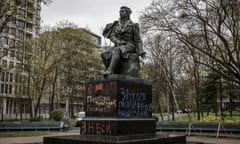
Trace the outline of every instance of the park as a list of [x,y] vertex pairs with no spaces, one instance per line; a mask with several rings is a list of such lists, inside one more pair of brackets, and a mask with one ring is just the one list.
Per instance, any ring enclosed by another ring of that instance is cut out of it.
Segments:
[[[68,6],[61,10],[56,6],[63,6],[63,0],[2,0],[0,4],[0,56],[1,60],[0,69],[0,138],[4,143],[67,144],[81,143],[92,144],[118,143],[131,144],[206,144],[239,143],[240,123],[240,55],[239,22],[240,14],[238,8],[240,4],[238,1],[204,0],[152,0],[148,2],[141,0],[142,2],[120,0],[114,3],[106,0],[99,2],[88,1],[76,2],[80,4],[64,3],[77,10],[73,14]],[[43,25],[41,20],[47,20],[55,11],[59,11],[54,18],[65,17],[65,20],[56,20],[54,25]],[[104,9],[97,13],[98,8],[94,4],[101,6],[109,4],[108,9]],[[79,21],[78,17],[82,18],[80,23],[86,23],[90,26],[83,27],[75,20]],[[48,16],[42,16],[41,11],[47,11]],[[89,17],[93,21],[88,21]]]

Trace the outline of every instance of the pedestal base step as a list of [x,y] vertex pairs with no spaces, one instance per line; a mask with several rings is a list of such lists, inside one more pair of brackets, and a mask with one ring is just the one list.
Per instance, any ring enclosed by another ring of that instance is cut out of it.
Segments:
[[123,118],[86,118],[81,121],[81,131],[80,131],[82,135],[99,135],[118,136],[129,135],[144,134],[155,133],[156,129],[156,124],[155,119],[151,118],[138,118],[132,119],[134,118],[129,119]]
[[125,144],[186,144],[186,137],[184,136],[169,135],[161,134],[149,134],[145,135],[139,135],[119,136],[112,136],[92,135],[76,135],[68,136],[48,137],[44,137],[44,144],[118,144],[116,143]]

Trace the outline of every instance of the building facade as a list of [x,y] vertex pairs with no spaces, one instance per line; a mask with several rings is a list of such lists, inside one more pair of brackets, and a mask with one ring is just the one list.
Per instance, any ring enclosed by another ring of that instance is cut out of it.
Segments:
[[[28,79],[28,75],[25,70],[26,69],[24,65],[26,64],[25,56],[27,55],[26,44],[27,39],[36,38],[40,35],[40,24],[41,0],[7,0],[5,1],[16,8],[16,10],[7,25],[4,29],[2,33],[0,33],[0,120],[11,120],[30,119],[30,113],[34,111],[34,108],[30,106],[36,99],[31,99],[28,93],[28,88],[27,83]],[[68,87],[65,82],[65,78],[63,75],[58,81],[58,91],[57,95],[58,99],[54,102],[54,108],[58,108],[63,109],[66,113],[66,109],[68,104],[68,97],[71,97],[74,102],[72,104],[73,106],[68,110],[76,112],[84,110],[84,91],[78,91],[74,94],[70,91],[77,91]],[[41,100],[37,116],[40,115],[44,118],[49,118],[50,102],[49,95],[45,93],[45,94]],[[83,31],[87,33],[93,40],[97,48],[101,48],[101,37],[84,28],[80,28],[79,31]],[[84,84],[81,86],[84,87]],[[48,88],[45,90],[48,91]]]
[[28,99],[26,96],[26,86],[22,84],[26,76],[23,71],[24,56],[25,50],[25,41],[39,35],[40,25],[41,0],[6,0],[6,3],[10,3],[8,4],[15,8],[14,9],[13,15],[7,25],[0,34],[0,61],[1,59],[0,69],[0,119],[12,119],[25,118],[29,117],[28,113],[29,109],[28,102],[27,104]]

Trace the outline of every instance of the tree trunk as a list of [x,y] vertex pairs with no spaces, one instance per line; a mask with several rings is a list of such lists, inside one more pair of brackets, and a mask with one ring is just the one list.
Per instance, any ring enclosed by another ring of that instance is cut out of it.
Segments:
[[197,118],[199,121],[201,117],[200,112],[201,114],[200,102],[199,87],[200,80],[199,79],[199,65],[197,63],[197,57],[194,55],[196,55],[193,49],[190,49],[192,58],[193,58],[194,65],[193,69],[194,81],[195,92],[196,98],[196,108],[197,114]]
[[49,113],[54,109],[54,105],[55,95],[56,87],[56,83],[58,76],[58,70],[56,67],[55,71],[54,80],[53,78],[52,87],[52,94],[50,99],[51,101],[50,102],[50,106]]
[[37,112],[41,110],[39,110],[40,108],[40,103],[42,95],[42,93],[40,91],[37,101],[34,112],[36,117],[38,113],[40,117],[40,113]]
[[30,118],[34,117],[33,116],[33,112],[32,109],[33,111],[32,100],[30,92],[30,86],[31,78],[30,80],[31,76],[30,73],[31,75],[30,71],[28,74],[27,81],[27,93],[29,106]]
[[174,100],[171,90],[169,93],[170,102],[171,110],[172,117],[172,121],[175,121],[174,108]]
[[38,89],[38,95],[39,93],[38,97],[35,109],[34,111],[35,115],[36,116],[39,109],[39,117],[40,115],[40,104],[43,93],[43,90],[45,86],[46,78],[46,76],[43,80],[42,84],[40,89]]
[[74,107],[73,98],[71,96],[70,101],[70,117],[73,118],[74,114]]
[[233,115],[233,110],[234,104],[232,99],[233,97],[233,83],[230,79],[229,82],[229,110],[231,118]]
[[220,111],[221,119],[222,121],[224,117],[223,112],[222,100],[223,98],[222,93],[222,89],[221,76],[219,79],[219,94],[220,102],[219,107],[220,105]]

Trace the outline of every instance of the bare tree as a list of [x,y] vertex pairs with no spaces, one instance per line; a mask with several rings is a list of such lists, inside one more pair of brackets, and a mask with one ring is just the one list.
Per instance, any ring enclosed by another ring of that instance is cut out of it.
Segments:
[[[239,84],[240,84],[240,64],[239,31],[239,11],[238,7],[240,2],[231,0],[230,1],[220,0],[204,1],[190,0],[186,0],[177,3],[178,7],[174,10],[175,14],[167,14],[164,6],[163,8],[163,0],[159,0],[151,5],[147,12],[143,14],[144,23],[146,29],[150,30],[169,31],[175,34],[178,38],[187,48],[192,49],[203,54],[207,57],[209,61],[203,60],[197,62],[206,66],[215,71],[220,75],[226,78],[230,79]],[[229,72],[232,75],[229,78]],[[210,60],[213,63],[209,63]]]
[[[157,94],[154,94],[154,102],[156,101],[160,103],[157,103],[163,105],[164,103],[165,102],[161,103],[160,100],[163,100],[159,97],[165,97],[167,103],[166,108],[168,112],[171,112],[173,121],[175,119],[174,114],[176,109],[179,109],[179,104],[178,100],[180,100],[182,96],[180,93],[176,94],[176,90],[178,89],[179,85],[179,80],[181,76],[181,72],[184,66],[184,62],[182,54],[182,49],[178,47],[174,41],[175,41],[174,37],[173,37],[169,34],[159,33],[152,37],[148,37],[148,35],[145,42],[145,47],[147,50],[149,54],[148,58],[150,59],[148,66],[149,69],[148,76],[151,76],[153,85],[153,90],[155,90]],[[158,107],[163,107],[159,105]],[[186,106],[181,106],[184,107]]]
[[2,0],[0,3],[0,32],[1,34],[4,29],[5,28],[6,28],[8,23],[10,20],[10,18],[14,15],[12,15],[14,12],[14,7],[9,0]]
[[[181,1],[173,0],[169,1],[163,0],[159,0],[154,2],[147,8],[146,8],[141,17],[141,22],[144,32],[153,34],[157,32],[168,33],[170,32],[177,37],[177,39],[188,51],[192,58],[194,74],[197,110],[200,114],[200,107],[201,99],[199,96],[199,88],[201,74],[199,70],[200,66],[204,66],[207,71],[213,71],[223,78],[231,81],[240,85],[240,43],[239,34],[240,30],[239,19],[240,12],[239,8],[240,2],[232,0],[227,1],[223,0],[200,1],[198,0],[185,0]],[[201,118],[199,114],[197,118]]]

